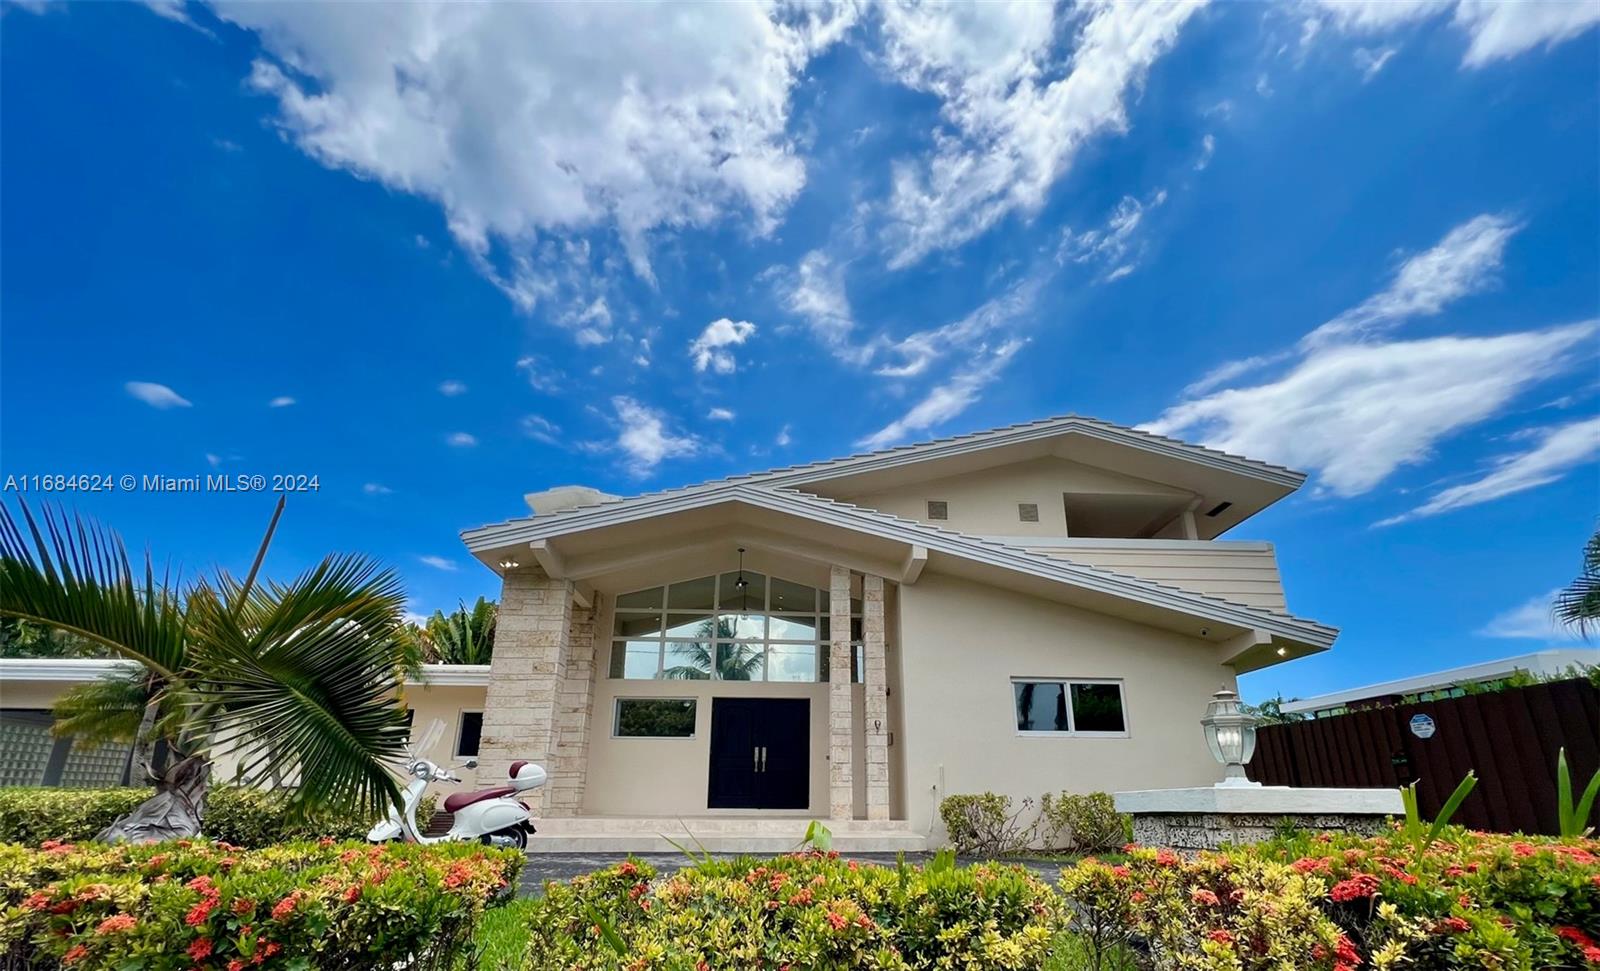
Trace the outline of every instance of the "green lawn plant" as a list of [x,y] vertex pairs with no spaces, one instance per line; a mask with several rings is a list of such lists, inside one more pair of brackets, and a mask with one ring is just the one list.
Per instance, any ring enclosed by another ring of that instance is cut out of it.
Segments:
[[1411,844],[1414,858],[1420,858],[1448,823],[1463,802],[1476,786],[1478,781],[1474,771],[1469,771],[1440,809],[1436,819],[1430,823],[1422,818],[1419,806],[1416,780],[1400,790],[1405,816],[1402,833]]
[[1557,769],[1559,832],[1564,837],[1588,836],[1593,830],[1588,823],[1600,792],[1600,768],[1592,775],[1581,796],[1574,802],[1571,775],[1563,746],[1558,752]]

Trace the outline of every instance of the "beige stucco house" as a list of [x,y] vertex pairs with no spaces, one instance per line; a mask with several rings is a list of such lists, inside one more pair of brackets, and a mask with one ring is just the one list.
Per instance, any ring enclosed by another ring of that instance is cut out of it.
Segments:
[[627,498],[591,496],[570,488],[529,496],[532,515],[463,532],[468,550],[503,579],[499,626],[483,707],[479,779],[488,782],[519,757],[548,765],[542,831],[549,838],[642,837],[682,818],[697,832],[772,832],[807,817],[831,820],[837,834],[876,834],[884,847],[938,836],[937,805],[945,794],[991,790],[1015,796],[1205,784],[1218,776],[1197,723],[1211,694],[1245,672],[1330,648],[1337,630],[1289,612],[1270,543],[1219,538],[1302,484],[1302,473],[1091,419],[1065,417]]
[[[623,499],[569,486],[529,496],[534,515],[465,531],[467,549],[503,579],[495,652],[488,668],[433,666],[404,695],[418,728],[440,719],[448,728],[428,755],[441,763],[477,756],[466,785],[494,785],[517,758],[548,766],[535,849],[667,849],[661,834],[700,839],[713,849],[780,849],[793,844],[809,818],[828,820],[842,849],[913,849],[941,836],[936,807],[945,794],[993,791],[1016,797],[1206,784],[1219,778],[1197,723],[1212,693],[1240,673],[1328,649],[1338,631],[1289,612],[1270,543],[1219,538],[1302,484],[1301,473],[1091,419],[1070,416]],[[119,661],[0,661],[0,783],[118,781],[126,752],[69,749],[47,737],[48,707],[64,689]]]

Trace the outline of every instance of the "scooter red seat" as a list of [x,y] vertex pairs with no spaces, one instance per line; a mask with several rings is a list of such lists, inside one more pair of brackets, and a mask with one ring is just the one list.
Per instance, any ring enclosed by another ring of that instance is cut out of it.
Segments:
[[513,794],[517,791],[510,787],[498,787],[474,792],[454,793],[446,797],[443,806],[444,810],[452,813],[478,802]]

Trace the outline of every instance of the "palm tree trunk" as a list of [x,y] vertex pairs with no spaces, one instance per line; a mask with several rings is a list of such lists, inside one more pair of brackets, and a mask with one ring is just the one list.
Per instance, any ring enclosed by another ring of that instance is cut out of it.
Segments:
[[199,835],[204,814],[211,768],[210,759],[197,755],[183,758],[166,769],[156,780],[156,793],[125,815],[120,817],[95,837],[99,841],[110,843],[135,843],[194,837]]

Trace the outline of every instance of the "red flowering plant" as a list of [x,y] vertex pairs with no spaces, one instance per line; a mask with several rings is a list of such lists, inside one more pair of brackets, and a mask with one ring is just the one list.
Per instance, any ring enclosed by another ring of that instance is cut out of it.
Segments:
[[1019,868],[996,865],[958,867],[944,857],[926,866],[881,867],[840,859],[837,854],[811,851],[767,860],[708,860],[663,879],[645,864],[631,861],[563,884],[550,884],[531,918],[533,935],[524,965],[526,969],[675,968],[695,969],[800,968],[927,968],[936,967],[1033,968],[1042,967],[1062,918],[1058,896],[1045,884]]
[[468,944],[485,906],[508,898],[514,891],[522,855],[469,844],[373,846],[325,841],[246,851],[225,844],[188,841],[140,846],[0,847],[0,958],[45,957],[69,969],[135,967],[152,971],[203,969],[287,968],[448,967]]

